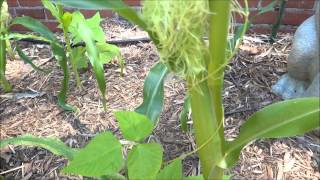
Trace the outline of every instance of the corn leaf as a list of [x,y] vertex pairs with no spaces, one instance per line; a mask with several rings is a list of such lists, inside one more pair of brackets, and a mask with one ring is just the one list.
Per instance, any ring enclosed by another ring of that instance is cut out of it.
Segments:
[[181,159],[176,159],[171,163],[163,168],[159,173],[157,176],[157,180],[174,180],[183,179],[182,167],[182,163]]
[[56,41],[56,39],[53,33],[44,25],[39,21],[33,18],[26,16],[21,16],[23,17],[17,17],[15,18],[11,21],[11,25],[18,24],[19,24],[33,31],[38,33],[45,38],[52,41]]
[[135,112],[129,111],[117,111],[119,112],[115,112],[115,116],[119,124],[121,132],[125,139],[139,142],[140,141],[144,140],[146,137],[150,135],[153,129],[153,125],[151,121],[145,116],[141,114]]
[[122,156],[121,145],[117,138],[109,132],[105,132],[98,135],[92,139],[86,147],[82,149],[76,154],[74,158],[62,171],[64,173],[68,173],[85,176],[94,177],[100,177],[98,176],[114,174],[119,172],[123,165],[123,160]]
[[316,128],[320,127],[320,116],[319,118],[320,110],[320,102],[319,98],[300,98],[281,102],[270,105],[255,113],[242,125],[239,136],[233,141],[228,143],[225,153],[226,162],[228,163],[228,167],[234,165],[238,158],[241,150],[244,146],[253,141],[257,139],[274,138],[291,137],[289,136],[301,135],[306,132],[310,131]]
[[164,89],[164,80],[169,71],[167,67],[163,64],[162,63],[158,63],[152,68],[151,69],[145,80],[144,84],[143,95],[143,102],[139,107],[134,110],[137,112],[146,115],[149,119],[155,123],[156,123],[158,119],[163,107]]
[[152,143],[148,144],[139,144],[134,147],[128,154],[127,165],[128,169],[128,173],[129,179],[135,180],[142,179],[155,179],[157,174],[160,169],[162,161],[163,151],[163,150],[160,144],[155,143]]
[[25,54],[24,53],[17,45],[16,47],[16,51],[17,49],[18,54],[22,60],[26,63],[30,64],[32,67],[34,69],[38,71],[45,72],[43,73],[47,73],[50,71],[46,70],[45,70],[41,68],[34,64],[30,58]]
[[84,23],[79,23],[78,26],[78,31],[79,35],[81,38],[86,44],[86,48],[90,62],[93,68],[98,84],[99,89],[101,93],[103,105],[104,109],[106,109],[106,101],[105,97],[106,85],[104,74],[104,70],[103,65],[100,61],[98,54],[97,48],[96,48],[94,40],[94,35],[89,26],[88,26]]
[[28,134],[25,135],[19,136],[14,138],[10,138],[2,141],[0,141],[0,148],[2,148],[5,146],[10,144],[15,145],[33,146],[40,147],[46,149],[55,154],[63,156],[69,159],[71,161],[78,152],[76,149],[73,149],[67,146],[62,142],[58,139],[54,138],[42,137],[38,137]]
[[63,47],[62,47],[57,44],[53,43],[52,46],[53,53],[55,54],[58,59],[59,64],[63,71],[64,76],[62,82],[61,89],[58,95],[58,102],[59,106],[66,110],[71,111],[78,111],[78,109],[68,104],[66,104],[66,98],[68,89],[69,77],[69,72],[68,67],[66,54]]

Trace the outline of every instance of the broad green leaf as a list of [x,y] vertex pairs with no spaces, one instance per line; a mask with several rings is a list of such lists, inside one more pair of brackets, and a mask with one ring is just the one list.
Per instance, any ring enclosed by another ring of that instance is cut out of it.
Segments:
[[50,71],[46,70],[45,70],[41,68],[34,64],[30,58],[25,54],[24,53],[17,45],[16,47],[16,51],[17,49],[18,54],[22,60],[26,63],[30,64],[32,67],[34,69],[38,71],[45,72],[43,73],[47,73]]
[[112,59],[118,56],[120,56],[120,51],[119,47],[118,47],[114,45],[103,42],[97,42],[96,45],[99,54],[99,58],[101,62],[101,63],[105,64],[109,63]]
[[138,142],[143,140],[148,136],[150,135],[153,129],[153,123],[144,115],[131,111],[117,111],[119,112],[115,112],[115,116],[119,124],[121,132],[123,135],[125,139]]
[[76,47],[72,48],[72,58],[73,56],[72,60],[74,60],[76,65],[78,69],[84,69],[88,68],[88,60],[86,56],[85,55],[85,51],[86,51],[85,47],[84,47],[78,46],[80,47]]
[[72,19],[72,14],[68,12],[65,12],[62,17],[62,24],[64,29],[67,30],[68,30],[70,23],[71,25]]
[[14,138],[10,138],[2,141],[0,141],[0,148],[2,148],[5,146],[10,144],[15,145],[33,146],[40,147],[46,149],[55,154],[63,156],[71,160],[77,155],[78,151],[67,146],[62,142],[59,139],[46,137],[38,137],[28,134],[20,136]]
[[237,138],[233,141],[228,143],[225,153],[226,167],[234,165],[238,158],[241,150],[244,146],[253,141],[257,139],[274,138],[291,137],[289,136],[301,135],[306,132],[310,131],[316,128],[320,127],[320,116],[319,118],[320,110],[320,102],[319,98],[300,98],[298,99],[288,100],[270,105],[255,113],[243,124],[240,130],[240,133]]
[[176,159],[171,163],[163,168],[159,173],[157,176],[157,180],[179,180],[183,179],[182,166],[182,164],[181,159]]
[[105,132],[100,134],[93,138],[85,148],[81,149],[71,162],[61,171],[64,173],[68,173],[85,176],[94,177],[100,177],[98,176],[114,174],[119,172],[123,165],[123,160],[122,156],[121,145],[117,138],[109,132]]
[[79,24],[81,24],[85,23],[85,18],[83,14],[79,11],[76,11],[72,13],[72,21],[70,25],[69,26],[68,31],[70,32],[73,39],[73,43],[76,44],[82,41],[81,36],[80,37],[78,30],[79,32]]
[[188,95],[185,98],[183,108],[180,114],[180,117],[181,129],[186,132],[187,130],[187,126],[188,116],[191,111],[191,108],[190,99]]
[[98,12],[92,17],[88,19],[85,19],[84,15],[79,11],[75,11],[72,15],[72,21],[70,25],[69,31],[70,31],[73,37],[74,41],[74,43],[79,43],[82,39],[78,32],[79,30],[79,24],[81,24],[85,23],[87,27],[89,27],[92,32],[92,33],[94,36],[92,37],[93,39],[94,40],[101,43],[105,43],[105,35],[103,30],[100,25],[101,21],[101,18],[99,12]]
[[85,24],[79,24],[78,27],[79,28],[78,31],[79,35],[81,38],[86,44],[86,49],[90,62],[92,65],[98,84],[99,89],[101,93],[103,105],[104,109],[106,109],[106,101],[105,97],[106,85],[104,74],[104,70],[103,65],[100,61],[99,56],[98,58],[98,53],[97,49],[95,45],[94,39],[93,37],[94,35],[90,28],[84,23]]
[[100,14],[98,11],[94,16],[88,19],[86,19],[86,22],[88,26],[91,30],[94,35],[94,40],[101,43],[105,43],[106,39],[105,38],[105,34],[101,26],[100,27],[101,19]]
[[45,38],[52,41],[56,41],[56,39],[53,33],[44,25],[39,21],[33,18],[26,16],[21,16],[23,17],[18,17],[14,18],[11,22],[11,25],[18,24],[19,24],[33,31],[38,33]]
[[137,25],[146,30],[147,28],[145,23],[139,14],[132,9],[132,8],[127,5],[121,0],[92,0],[84,1],[64,0],[55,0],[53,1],[58,2],[66,6],[82,9],[90,9],[99,10],[106,9],[110,9],[116,12],[121,16],[127,19],[133,23]]
[[149,180],[156,179],[156,176],[161,167],[163,152],[163,150],[160,144],[155,143],[152,143],[148,144],[139,144],[134,147],[128,154],[127,163],[129,180],[134,180],[147,179]]
[[78,111],[78,109],[68,104],[66,104],[66,98],[69,85],[69,71],[68,67],[66,54],[64,50],[64,48],[57,44],[53,43],[52,44],[52,48],[53,52],[58,60],[59,64],[63,71],[63,75],[64,75],[61,85],[61,89],[58,95],[58,102],[59,106],[66,110],[71,111]]
[[189,176],[182,179],[184,180],[205,180],[203,177],[203,175],[198,175],[200,176]]
[[50,1],[52,0],[41,0],[42,3],[45,8],[49,10],[52,15],[53,16],[61,23],[62,20],[61,19],[59,15],[59,11],[57,7]]
[[119,174],[112,174],[110,175],[106,175],[96,178],[99,180],[127,180],[123,175]]
[[143,95],[143,102],[139,107],[134,110],[137,112],[146,115],[149,119],[155,123],[156,123],[158,119],[163,107],[164,91],[164,80],[169,71],[167,67],[163,64],[162,63],[158,63],[152,68],[151,69],[145,80],[144,84]]

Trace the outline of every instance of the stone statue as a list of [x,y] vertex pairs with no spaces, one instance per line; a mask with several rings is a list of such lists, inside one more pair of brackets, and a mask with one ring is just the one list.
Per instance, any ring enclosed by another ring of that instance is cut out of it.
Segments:
[[298,28],[294,35],[292,49],[289,55],[288,60],[288,73],[282,76],[278,82],[272,87],[274,93],[281,95],[283,99],[288,99],[302,97],[307,97],[320,96],[320,73],[319,69],[320,53],[320,39],[319,30],[320,18],[319,16],[320,2],[319,0],[315,14],[303,22]]

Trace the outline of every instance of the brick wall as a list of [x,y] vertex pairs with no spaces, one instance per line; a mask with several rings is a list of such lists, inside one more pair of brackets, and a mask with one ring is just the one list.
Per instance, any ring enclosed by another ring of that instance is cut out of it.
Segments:
[[[7,0],[9,7],[10,12],[13,17],[20,16],[24,15],[33,17],[40,20],[52,30],[57,31],[57,23],[51,15],[49,11],[45,10],[41,5],[41,0]],[[283,24],[280,29],[280,31],[287,32],[291,32],[295,30],[297,26],[314,13],[316,1],[320,0],[288,0],[287,7],[284,15]],[[271,24],[275,22],[278,14],[277,7],[275,10],[267,13],[256,18],[250,31],[252,32],[269,33],[271,29]],[[250,8],[251,14],[255,14],[260,0],[248,0]],[[116,15],[111,12],[107,10],[100,11],[101,17],[111,17]],[[132,6],[140,6],[140,0],[125,0],[126,3]],[[96,12],[92,10],[81,10],[87,18],[91,16]],[[27,30],[20,26],[14,26],[12,30],[22,31]],[[263,6],[271,2],[273,0],[262,0],[262,6]],[[238,16],[236,16],[236,22],[241,24],[242,19]],[[242,0],[240,0],[240,4],[243,4]]]

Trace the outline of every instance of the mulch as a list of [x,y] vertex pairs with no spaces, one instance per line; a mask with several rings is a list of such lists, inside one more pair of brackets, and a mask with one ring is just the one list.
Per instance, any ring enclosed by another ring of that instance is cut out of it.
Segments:
[[[80,108],[80,112],[75,113],[63,111],[57,104],[57,96],[63,75],[51,53],[48,45],[38,45],[27,43],[20,44],[36,64],[41,64],[43,68],[51,69],[49,75],[34,71],[27,65],[18,60],[8,62],[7,77],[14,86],[13,93],[23,93],[38,92],[39,96],[31,97],[17,98],[12,94],[0,93],[0,138],[3,139],[28,133],[38,136],[53,136],[59,138],[71,147],[82,147],[99,132],[110,131],[121,138],[118,126],[112,112],[118,110],[132,110],[142,102],[143,81],[151,67],[158,61],[158,55],[152,43],[139,43],[121,46],[121,53],[126,63],[124,77],[120,73],[120,65],[115,61],[105,66],[105,77],[107,81],[107,89],[108,107],[107,112],[103,110],[97,85],[91,69],[81,72],[82,89],[76,89],[74,78],[70,82],[70,87],[67,102]],[[286,71],[287,58],[291,48],[292,34],[280,34],[278,38],[274,44],[268,44],[266,35],[251,34],[246,36],[237,56],[232,59],[225,72],[225,88],[223,93],[225,112],[225,137],[230,140],[235,138],[238,134],[240,125],[254,112],[269,104],[282,100],[272,92],[271,87]],[[320,139],[311,132],[303,136],[288,138],[263,140],[259,140],[245,147],[242,152],[237,166],[227,171],[234,179],[320,179],[320,174],[318,170],[320,163]],[[165,96],[164,109],[161,115],[160,120],[151,138],[161,143],[165,151],[164,158],[168,161],[194,150],[196,146],[191,132],[182,132],[180,128],[179,115],[182,109],[186,89],[184,81],[175,75],[169,75],[165,82]],[[84,179],[79,176],[68,176],[58,172],[68,161],[43,149],[34,147],[9,146],[1,150],[0,167],[0,174],[7,179]],[[108,39],[122,39],[146,36],[146,33],[129,24],[113,20],[107,20],[103,23]],[[200,168],[198,156],[194,153],[183,161],[185,175],[196,175],[200,173]],[[190,127],[192,123],[190,118]]]

